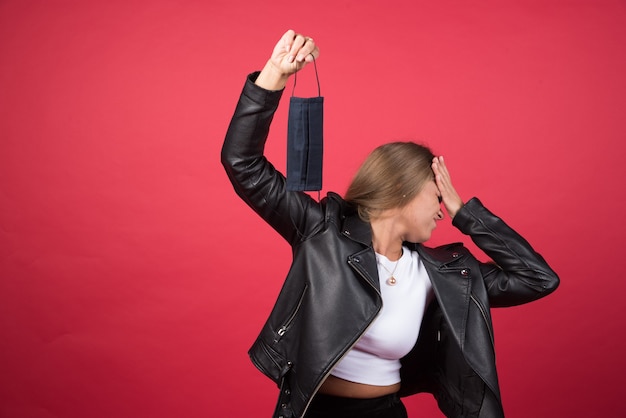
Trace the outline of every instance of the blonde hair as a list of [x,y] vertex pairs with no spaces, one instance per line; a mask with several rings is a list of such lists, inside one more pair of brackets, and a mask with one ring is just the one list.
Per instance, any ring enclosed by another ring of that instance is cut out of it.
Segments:
[[345,195],[345,200],[357,207],[359,216],[364,221],[369,222],[384,210],[402,207],[412,200],[421,190],[428,180],[433,180],[434,176],[431,166],[434,155],[428,147],[411,142],[392,142],[378,147],[371,152],[356,173]]

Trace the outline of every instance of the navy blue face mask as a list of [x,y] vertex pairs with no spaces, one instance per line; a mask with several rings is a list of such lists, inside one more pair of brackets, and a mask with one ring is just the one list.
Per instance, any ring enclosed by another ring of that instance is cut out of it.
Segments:
[[323,103],[316,64],[313,60],[318,88],[318,97],[302,98],[294,96],[296,81],[296,77],[294,73],[294,82],[288,116],[287,166],[287,191],[319,191],[322,187],[323,136]]

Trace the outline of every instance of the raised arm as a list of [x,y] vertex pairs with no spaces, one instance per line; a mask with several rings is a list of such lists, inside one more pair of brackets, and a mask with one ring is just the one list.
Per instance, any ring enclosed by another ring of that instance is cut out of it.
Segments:
[[269,224],[291,244],[295,244],[311,230],[316,227],[323,218],[318,202],[305,193],[287,191],[285,177],[264,157],[264,150],[273,117],[281,98],[284,86],[290,75],[303,68],[319,54],[319,50],[310,38],[299,35],[290,30],[283,35],[274,48],[272,55],[261,72],[251,74],[247,79],[228,129],[222,149],[221,160],[237,194]]
[[443,157],[436,157],[432,164],[435,180],[441,194],[443,203],[455,226],[465,234],[469,235],[476,245],[488,255],[495,263],[481,263],[481,268],[491,305],[495,307],[516,305],[536,300],[553,292],[559,286],[559,278],[542,257],[527,241],[498,217],[485,208],[479,200],[474,198],[465,205],[452,185],[451,178]]

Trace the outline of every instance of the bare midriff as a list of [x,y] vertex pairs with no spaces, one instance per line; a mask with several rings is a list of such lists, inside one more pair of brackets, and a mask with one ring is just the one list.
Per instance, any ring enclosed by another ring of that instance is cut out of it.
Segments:
[[397,383],[392,385],[382,386],[377,386],[353,382],[330,375],[325,381],[319,389],[319,393],[328,395],[352,398],[366,399],[379,397],[395,393],[399,391],[401,384]]

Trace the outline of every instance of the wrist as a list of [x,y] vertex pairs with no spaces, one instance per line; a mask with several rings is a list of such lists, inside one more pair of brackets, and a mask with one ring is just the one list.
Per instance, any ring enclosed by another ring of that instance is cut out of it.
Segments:
[[451,219],[455,219],[454,218],[458,212],[462,209],[464,205],[463,201],[459,201],[449,207],[446,208],[449,215]]
[[265,66],[257,78],[255,84],[265,89],[274,91],[281,90],[285,87],[289,77],[289,74],[284,73],[271,62],[269,59]]

